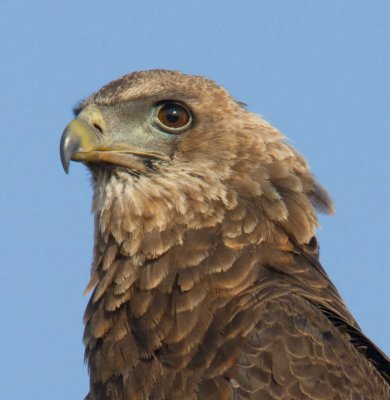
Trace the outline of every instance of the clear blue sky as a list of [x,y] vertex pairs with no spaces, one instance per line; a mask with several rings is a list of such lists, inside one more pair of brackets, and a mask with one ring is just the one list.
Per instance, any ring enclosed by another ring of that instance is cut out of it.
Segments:
[[389,209],[390,187],[390,1],[298,1],[266,0],[126,1],[31,1],[2,0],[0,8],[0,113],[1,117],[0,176],[0,256],[0,399],[60,400],[82,399],[88,388],[87,372],[83,363],[82,316],[87,299],[81,295],[88,278],[92,249],[91,191],[86,170],[80,165],[72,165],[70,176],[66,176],[61,167],[58,148],[61,131],[72,117],[71,108],[76,102],[110,80],[131,71],[160,67],[204,75],[219,81],[238,99],[247,103],[250,110],[262,115],[285,134],[309,161],[314,172],[331,193],[337,205],[337,216],[321,218],[322,227],[319,232],[323,264],[366,334],[390,354],[390,214]]

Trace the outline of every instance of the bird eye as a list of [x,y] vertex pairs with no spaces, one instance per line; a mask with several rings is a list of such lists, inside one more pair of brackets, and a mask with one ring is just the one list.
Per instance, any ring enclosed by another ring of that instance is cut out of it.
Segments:
[[191,115],[187,108],[179,103],[174,102],[164,103],[164,104],[160,106],[157,112],[157,121],[161,127],[172,133],[178,132],[189,126],[191,122]]

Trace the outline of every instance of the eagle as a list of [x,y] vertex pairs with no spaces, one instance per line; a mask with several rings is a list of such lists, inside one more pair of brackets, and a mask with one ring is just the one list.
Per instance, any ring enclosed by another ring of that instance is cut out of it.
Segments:
[[390,400],[390,362],[386,355],[364,335],[320,263],[316,231],[318,225],[317,212],[334,213],[333,203],[325,190],[315,179],[305,160],[274,127],[230,96],[226,89],[211,80],[174,71],[159,69],[132,73],[109,83],[75,107],[75,119],[69,123],[62,134],[60,152],[63,167],[67,173],[71,160],[84,163],[90,172],[93,190],[94,244],[91,277],[85,292],[92,291],[84,316],[85,330],[83,339],[91,386],[86,400],[196,400],[241,399]]

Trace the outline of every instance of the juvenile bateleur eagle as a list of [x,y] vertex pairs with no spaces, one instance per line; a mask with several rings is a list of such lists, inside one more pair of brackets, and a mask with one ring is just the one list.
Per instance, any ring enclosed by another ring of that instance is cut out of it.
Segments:
[[86,400],[280,399],[390,400],[390,360],[363,334],[319,262],[316,229],[318,225],[316,211],[333,213],[333,205],[327,193],[315,180],[302,156],[290,146],[276,129],[232,98],[225,89],[208,79],[165,70],[152,70],[129,74],[106,85],[74,108],[76,117],[66,128],[61,139],[61,160],[66,173],[71,160],[83,162],[91,172],[93,189],[93,210],[95,218],[95,239],[91,278],[86,291],[93,291],[85,312],[85,353],[90,375],[90,390]]

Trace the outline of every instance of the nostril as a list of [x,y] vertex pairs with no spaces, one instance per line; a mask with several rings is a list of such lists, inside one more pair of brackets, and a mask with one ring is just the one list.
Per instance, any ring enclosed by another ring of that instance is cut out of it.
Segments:
[[101,133],[103,133],[103,130],[101,126],[97,123],[94,123],[92,124],[94,128],[95,128]]

